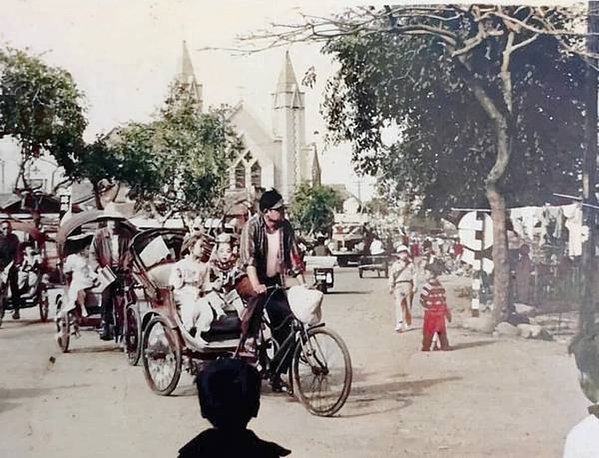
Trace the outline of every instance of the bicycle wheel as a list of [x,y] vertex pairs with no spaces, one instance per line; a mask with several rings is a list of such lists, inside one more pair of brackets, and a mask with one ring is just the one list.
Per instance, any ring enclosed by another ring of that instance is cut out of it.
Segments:
[[47,322],[48,318],[49,310],[49,302],[48,293],[47,289],[45,285],[43,285],[40,290],[38,299],[39,303],[38,304],[41,322]]
[[124,332],[124,345],[128,363],[133,366],[138,364],[141,354],[141,322],[136,304],[130,304],[126,309],[125,313]]
[[300,342],[296,348],[292,364],[294,391],[302,404],[312,413],[319,416],[332,416],[342,408],[350,393],[352,378],[352,367],[349,352],[341,337],[335,332],[324,327],[319,327],[307,330],[308,339],[304,342]]
[[70,326],[68,314],[64,313],[61,313],[62,304],[62,300],[58,298],[56,305],[56,314],[55,319],[56,329],[56,333],[55,335],[57,343],[63,353],[67,353],[69,349],[70,339]]
[[182,367],[182,352],[180,342],[175,332],[170,326],[166,319],[160,316],[156,316],[150,322],[145,330],[142,342],[142,355],[144,370],[144,374],[147,383],[151,390],[160,395],[166,396],[172,393],[178,384],[181,375]]

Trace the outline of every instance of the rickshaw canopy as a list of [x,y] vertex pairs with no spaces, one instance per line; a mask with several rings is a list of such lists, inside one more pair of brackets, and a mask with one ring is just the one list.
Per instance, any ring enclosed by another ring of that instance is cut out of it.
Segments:
[[104,210],[93,210],[75,214],[59,226],[56,236],[56,241],[60,248],[64,247],[64,245],[69,236],[73,235],[85,225],[98,222],[111,221],[119,222],[133,234],[137,231],[136,227],[123,215],[102,211]]

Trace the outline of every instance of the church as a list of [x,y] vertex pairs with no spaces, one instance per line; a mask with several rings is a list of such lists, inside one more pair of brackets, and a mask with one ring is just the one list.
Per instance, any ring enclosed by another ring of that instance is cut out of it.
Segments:
[[[284,55],[281,69],[272,96],[272,123],[270,127],[266,125],[246,108],[243,101],[238,102],[232,109],[230,121],[241,140],[243,146],[235,159],[229,172],[229,194],[251,196],[256,188],[276,188],[284,197],[286,201],[290,201],[297,186],[301,183],[320,184],[321,171],[317,155],[314,148],[306,144],[305,119],[305,94],[300,89],[288,50]],[[203,85],[197,81],[186,43],[183,42],[182,66],[176,80],[189,90],[191,96],[195,98],[199,110],[203,111]]]

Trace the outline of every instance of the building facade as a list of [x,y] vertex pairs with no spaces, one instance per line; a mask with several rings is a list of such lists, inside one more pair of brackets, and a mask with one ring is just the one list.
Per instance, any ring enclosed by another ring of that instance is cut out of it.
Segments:
[[[231,194],[251,194],[255,188],[277,188],[288,202],[291,198],[297,185],[303,182],[320,183],[320,168],[315,150],[306,143],[305,120],[305,94],[300,90],[289,52],[286,51],[274,91],[271,95],[272,125],[267,127],[242,100],[233,109],[230,120],[240,138],[242,146],[229,171],[229,190]],[[178,81],[187,87],[191,96],[197,98],[199,109],[203,109],[203,89],[201,84],[197,82],[188,50],[184,41],[181,72],[178,76]]]

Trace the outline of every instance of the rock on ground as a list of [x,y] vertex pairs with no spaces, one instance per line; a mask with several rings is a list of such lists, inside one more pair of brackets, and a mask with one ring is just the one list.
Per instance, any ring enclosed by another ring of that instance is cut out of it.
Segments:
[[496,330],[500,336],[503,336],[514,337],[518,336],[520,332],[518,328],[507,322],[502,322],[497,325]]
[[478,332],[485,333],[489,334],[493,332],[494,328],[493,321],[492,317],[488,316],[482,316],[478,317],[469,317],[463,320],[463,327],[470,330]]
[[514,305],[516,313],[519,315],[525,316],[529,316],[535,313],[536,309],[535,307],[520,303],[515,303]]

